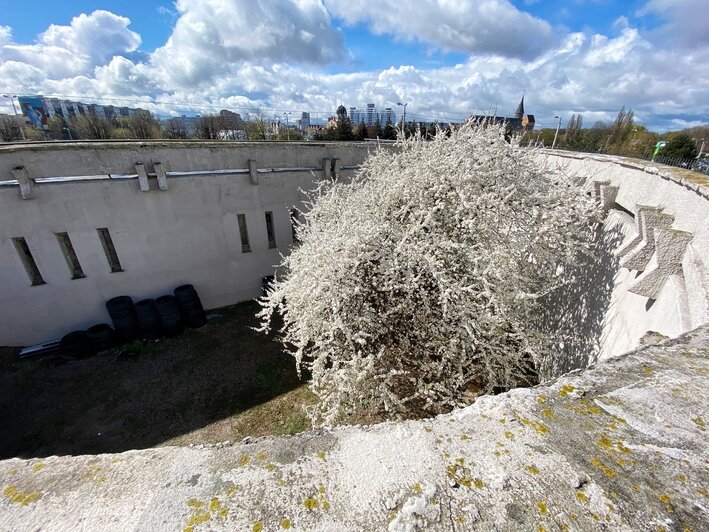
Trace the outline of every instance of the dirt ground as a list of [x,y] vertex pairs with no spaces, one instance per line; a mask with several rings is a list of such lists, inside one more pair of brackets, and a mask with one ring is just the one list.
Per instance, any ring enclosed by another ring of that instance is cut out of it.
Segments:
[[180,336],[155,343],[136,345],[137,353],[131,356],[121,355],[121,349],[114,349],[88,359],[59,364],[57,358],[49,357],[19,360],[17,349],[0,348],[0,458],[115,452],[165,445],[238,441],[246,436],[293,434],[310,428],[304,408],[314,403],[314,397],[297,377],[294,360],[273,338],[254,331],[257,304],[248,302],[219,311],[220,316],[199,330],[188,330]]

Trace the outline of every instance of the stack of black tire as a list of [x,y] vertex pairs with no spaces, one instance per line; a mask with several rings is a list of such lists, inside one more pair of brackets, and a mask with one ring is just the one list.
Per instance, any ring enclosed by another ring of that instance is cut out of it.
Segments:
[[125,343],[132,341],[140,337],[141,331],[131,297],[127,296],[119,296],[113,298],[106,302],[106,307],[113,323],[118,341]]
[[163,334],[161,321],[153,299],[144,299],[135,303],[135,309],[142,338],[146,340],[158,340]]
[[74,331],[64,336],[60,341],[59,346],[61,355],[68,358],[77,359],[81,359],[89,357],[99,352],[113,347],[115,340],[114,330],[107,324],[103,323],[92,326],[86,331]]
[[207,322],[206,315],[200,299],[195,289],[191,284],[187,284],[178,287],[173,291],[184,323],[187,327],[194,328],[198,328],[204,326]]
[[155,307],[159,315],[164,334],[169,337],[175,336],[181,333],[183,328],[182,319],[176,297],[171,295],[167,295],[156,298],[155,302]]

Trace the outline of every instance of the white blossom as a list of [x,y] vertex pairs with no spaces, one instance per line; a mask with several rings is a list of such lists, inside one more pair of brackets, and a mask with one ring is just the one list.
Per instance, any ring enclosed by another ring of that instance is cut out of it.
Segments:
[[363,404],[383,409],[392,417],[415,417],[443,412],[463,404],[465,390],[471,387],[490,392],[535,382],[540,350],[555,341],[536,327],[534,318],[540,298],[564,282],[564,267],[576,263],[580,254],[590,254],[598,215],[591,199],[564,177],[540,167],[529,150],[506,141],[502,127],[467,124],[447,137],[442,132],[431,142],[416,138],[399,142],[395,149],[380,150],[369,158],[351,183],[322,184],[313,195],[311,209],[297,230],[300,244],[282,263],[282,274],[261,301],[262,330],[269,330],[274,314],[282,315],[281,340],[295,357],[299,371],[304,367],[311,372],[311,388],[320,399],[316,419],[328,425],[336,422],[339,415],[354,411]]

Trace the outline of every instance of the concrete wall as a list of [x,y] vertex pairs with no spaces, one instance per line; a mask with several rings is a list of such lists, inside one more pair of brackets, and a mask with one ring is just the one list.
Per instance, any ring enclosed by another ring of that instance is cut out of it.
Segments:
[[[281,253],[287,253],[292,241],[288,209],[303,202],[302,189],[312,189],[315,182],[334,172],[346,179],[372,148],[371,144],[176,142],[150,142],[54,143],[0,147],[0,345],[26,345],[55,339],[72,330],[109,320],[103,302],[123,293],[138,299],[163,295],[182,283],[194,284],[207,308],[215,308],[258,296],[262,276],[272,273]],[[697,181],[702,176],[612,157],[548,151],[540,156],[551,169],[575,176],[610,209],[608,230],[617,230],[625,242],[614,246],[614,259],[592,266],[582,286],[571,286],[565,312],[554,311],[572,339],[579,323],[588,328],[587,338],[551,374],[588,364],[599,353],[606,357],[634,349],[649,330],[673,337],[709,321],[709,191]],[[24,237],[47,284],[32,286],[11,239]],[[68,232],[86,278],[73,280],[55,233]],[[124,271],[112,273],[95,229],[108,227]],[[242,253],[237,221],[237,214],[246,214],[252,252]],[[264,211],[274,212],[277,249],[268,249]],[[582,296],[591,312],[580,312],[575,300]],[[155,176],[162,166],[166,173],[162,191]],[[594,292],[586,285],[604,284]]]
[[[302,189],[309,190],[335,166],[341,168],[340,175],[346,178],[365,157],[370,147],[361,144],[223,143],[109,143],[59,144],[0,148],[0,181],[19,177],[13,168],[24,167],[31,179],[30,199],[22,199],[18,184],[0,185],[0,345],[26,345],[56,339],[70,331],[109,320],[103,303],[112,297],[127,294],[135,300],[170,293],[178,284],[191,283],[196,287],[206,308],[214,308],[259,296],[261,277],[272,273],[281,253],[287,253],[292,241],[289,207],[301,205]],[[135,163],[141,161],[149,174],[157,161],[167,170],[167,190],[159,190],[156,178],[147,179],[149,191],[141,192],[139,178],[110,178],[105,174],[137,174]],[[11,239],[24,236],[46,284],[33,287]],[[86,277],[73,280],[56,237],[57,232],[67,232]],[[96,229],[109,228],[123,271],[112,274]],[[252,252],[242,252],[237,219],[239,212],[246,215]],[[264,211],[273,211],[277,248],[269,250]],[[81,181],[56,181],[45,178],[96,175],[96,179]],[[256,160],[258,184],[253,184],[248,160]],[[182,173],[226,169],[227,173],[188,175]]]
[[641,338],[650,330],[672,338],[709,322],[709,183],[704,175],[642,161],[610,156],[546,151],[543,156],[549,167],[585,181],[587,189],[605,203],[610,212],[607,226],[619,227],[625,238],[615,252],[619,262],[609,306],[606,310],[600,345],[600,358],[617,355],[640,345]]

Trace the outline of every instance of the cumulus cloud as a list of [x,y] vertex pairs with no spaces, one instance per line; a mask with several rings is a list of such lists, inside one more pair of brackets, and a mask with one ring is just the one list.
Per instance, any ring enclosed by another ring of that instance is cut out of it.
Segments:
[[[696,43],[692,49],[661,45],[658,33],[644,33],[625,18],[613,27],[612,34],[581,32],[565,34],[552,46],[539,50],[533,59],[505,56],[502,52],[473,54],[457,65],[440,68],[400,65],[381,71],[355,71],[332,64],[343,50],[342,37],[321,2],[313,0],[293,0],[289,3],[203,0],[181,1],[175,6],[180,14],[168,42],[151,54],[139,54],[140,37],[129,30],[129,19],[104,12],[76,17],[69,26],[49,28],[32,44],[14,43],[10,28],[0,25],[0,93],[41,93],[88,101],[141,106],[162,114],[214,111],[221,109],[283,117],[283,111],[309,111],[324,119],[341,103],[361,107],[371,101],[379,107],[396,107],[396,101],[408,101],[407,115],[416,120],[460,119],[470,112],[512,114],[524,90],[527,111],[536,115],[538,125],[553,126],[553,115],[583,114],[586,125],[598,120],[611,120],[622,105],[634,109],[638,118],[651,127],[667,127],[709,117],[709,78],[697,74],[709,66],[709,47]],[[91,19],[107,21],[113,45],[91,49],[97,37]],[[662,0],[652,0],[653,9],[659,9]],[[329,74],[318,67],[329,62]],[[9,106],[9,101],[2,98],[0,105]]]
[[709,17],[707,17],[707,5],[706,0],[649,0],[638,12],[638,16],[655,15],[663,19],[664,23],[656,30],[650,36],[658,43],[670,43],[684,47],[691,48],[709,45]]
[[437,46],[445,50],[479,54],[493,54],[508,57],[532,58],[551,47],[555,41],[550,25],[545,21],[519,10],[506,0],[380,0],[373,2],[366,0],[326,0],[327,8],[335,15],[349,24],[364,23],[376,34],[390,34],[404,41],[419,41]]
[[115,56],[135,51],[142,41],[138,34],[128,29],[130,19],[102,10],[97,10],[89,15],[83,14],[73,18],[68,26],[50,25],[46,31],[39,35],[36,43],[28,44],[12,43],[11,33],[7,27],[0,28],[0,62],[18,62],[40,69],[48,78],[63,78],[90,72],[95,66],[105,64]]
[[320,0],[291,0],[271,1],[263,0],[256,2],[249,0],[178,0],[175,5],[179,16],[168,42],[153,54],[152,63],[164,72],[165,76],[177,83],[191,85],[207,81],[220,74],[231,65],[246,61],[266,61],[271,63],[289,61],[305,64],[326,64],[341,58],[343,54],[343,40],[341,34],[332,26],[329,14]]

